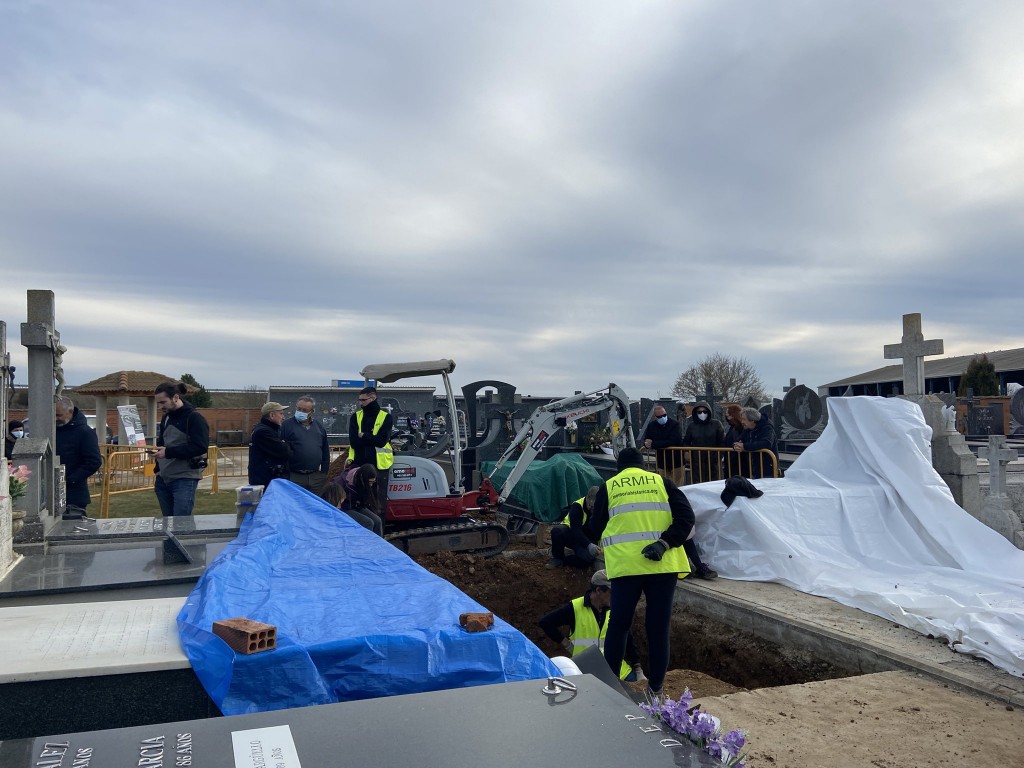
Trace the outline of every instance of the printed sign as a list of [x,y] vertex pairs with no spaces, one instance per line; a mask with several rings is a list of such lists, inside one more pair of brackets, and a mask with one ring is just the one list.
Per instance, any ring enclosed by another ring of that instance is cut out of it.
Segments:
[[290,729],[287,725],[269,727],[231,732],[235,764],[236,768],[302,768],[300,763]]
[[144,446],[146,443],[144,431],[138,411],[137,406],[133,405],[119,405],[117,407],[120,421],[126,435],[126,445],[131,445]]

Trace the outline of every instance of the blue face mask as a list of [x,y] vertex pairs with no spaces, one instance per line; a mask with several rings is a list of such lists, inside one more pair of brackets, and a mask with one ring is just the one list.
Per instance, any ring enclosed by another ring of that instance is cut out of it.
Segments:
[[24,431],[22,430],[13,430],[11,433],[13,437],[17,438],[21,439],[20,438],[24,437]]
[[299,422],[305,422],[309,418],[309,414],[301,411],[296,411],[294,415],[295,419]]
[[657,418],[656,420],[658,424],[663,425],[667,423],[668,419],[667,414],[666,416],[662,416]]

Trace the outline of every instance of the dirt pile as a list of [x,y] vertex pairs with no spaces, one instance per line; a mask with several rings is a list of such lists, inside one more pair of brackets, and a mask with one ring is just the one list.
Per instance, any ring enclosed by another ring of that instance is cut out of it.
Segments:
[[[549,611],[583,594],[588,588],[590,573],[570,568],[544,569],[546,558],[543,552],[527,549],[514,551],[509,556],[485,558],[449,553],[416,557],[417,562],[430,571],[450,582],[496,615],[517,628],[549,656],[562,655],[562,649],[547,638],[537,624],[538,619]],[[696,696],[714,696],[744,689],[701,672],[685,669],[673,669],[666,679],[665,691],[675,699],[688,687]],[[643,643],[642,611],[637,624],[638,638]],[[673,645],[685,646],[688,642],[682,637],[673,637]]]

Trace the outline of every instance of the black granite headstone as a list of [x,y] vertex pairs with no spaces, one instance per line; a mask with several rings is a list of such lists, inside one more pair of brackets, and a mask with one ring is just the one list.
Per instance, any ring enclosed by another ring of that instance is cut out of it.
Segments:
[[986,406],[975,406],[968,411],[967,432],[968,436],[983,436],[1004,434],[1003,408],[1001,403],[993,403]]
[[447,768],[514,767],[556,764],[562,768],[593,768],[597,766],[696,767],[722,766],[714,759],[590,675],[568,678],[564,684],[544,679],[228,717],[0,742],[0,764],[7,768],[53,768],[71,766],[179,766],[213,768],[317,768],[324,766],[443,766]]
[[782,417],[785,423],[796,430],[805,431],[810,430],[819,424],[822,413],[822,408],[820,399],[816,393],[804,385],[798,385],[789,389],[783,400],[782,411]]

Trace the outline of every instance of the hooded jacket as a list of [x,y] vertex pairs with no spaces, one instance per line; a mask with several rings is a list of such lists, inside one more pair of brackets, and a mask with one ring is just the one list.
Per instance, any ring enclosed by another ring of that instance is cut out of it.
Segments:
[[88,478],[97,472],[102,465],[102,460],[95,431],[89,427],[85,415],[75,406],[72,418],[68,423],[56,427],[56,440],[55,451],[65,468],[66,499],[69,504],[84,508],[90,503],[90,495],[87,484]]
[[[692,418],[686,429],[683,439],[683,446],[705,447],[716,448],[721,446],[724,434],[723,425],[713,417],[711,409],[706,401],[698,401],[694,407],[691,414]],[[697,414],[701,409],[709,415],[707,421],[702,422],[697,419]]]

